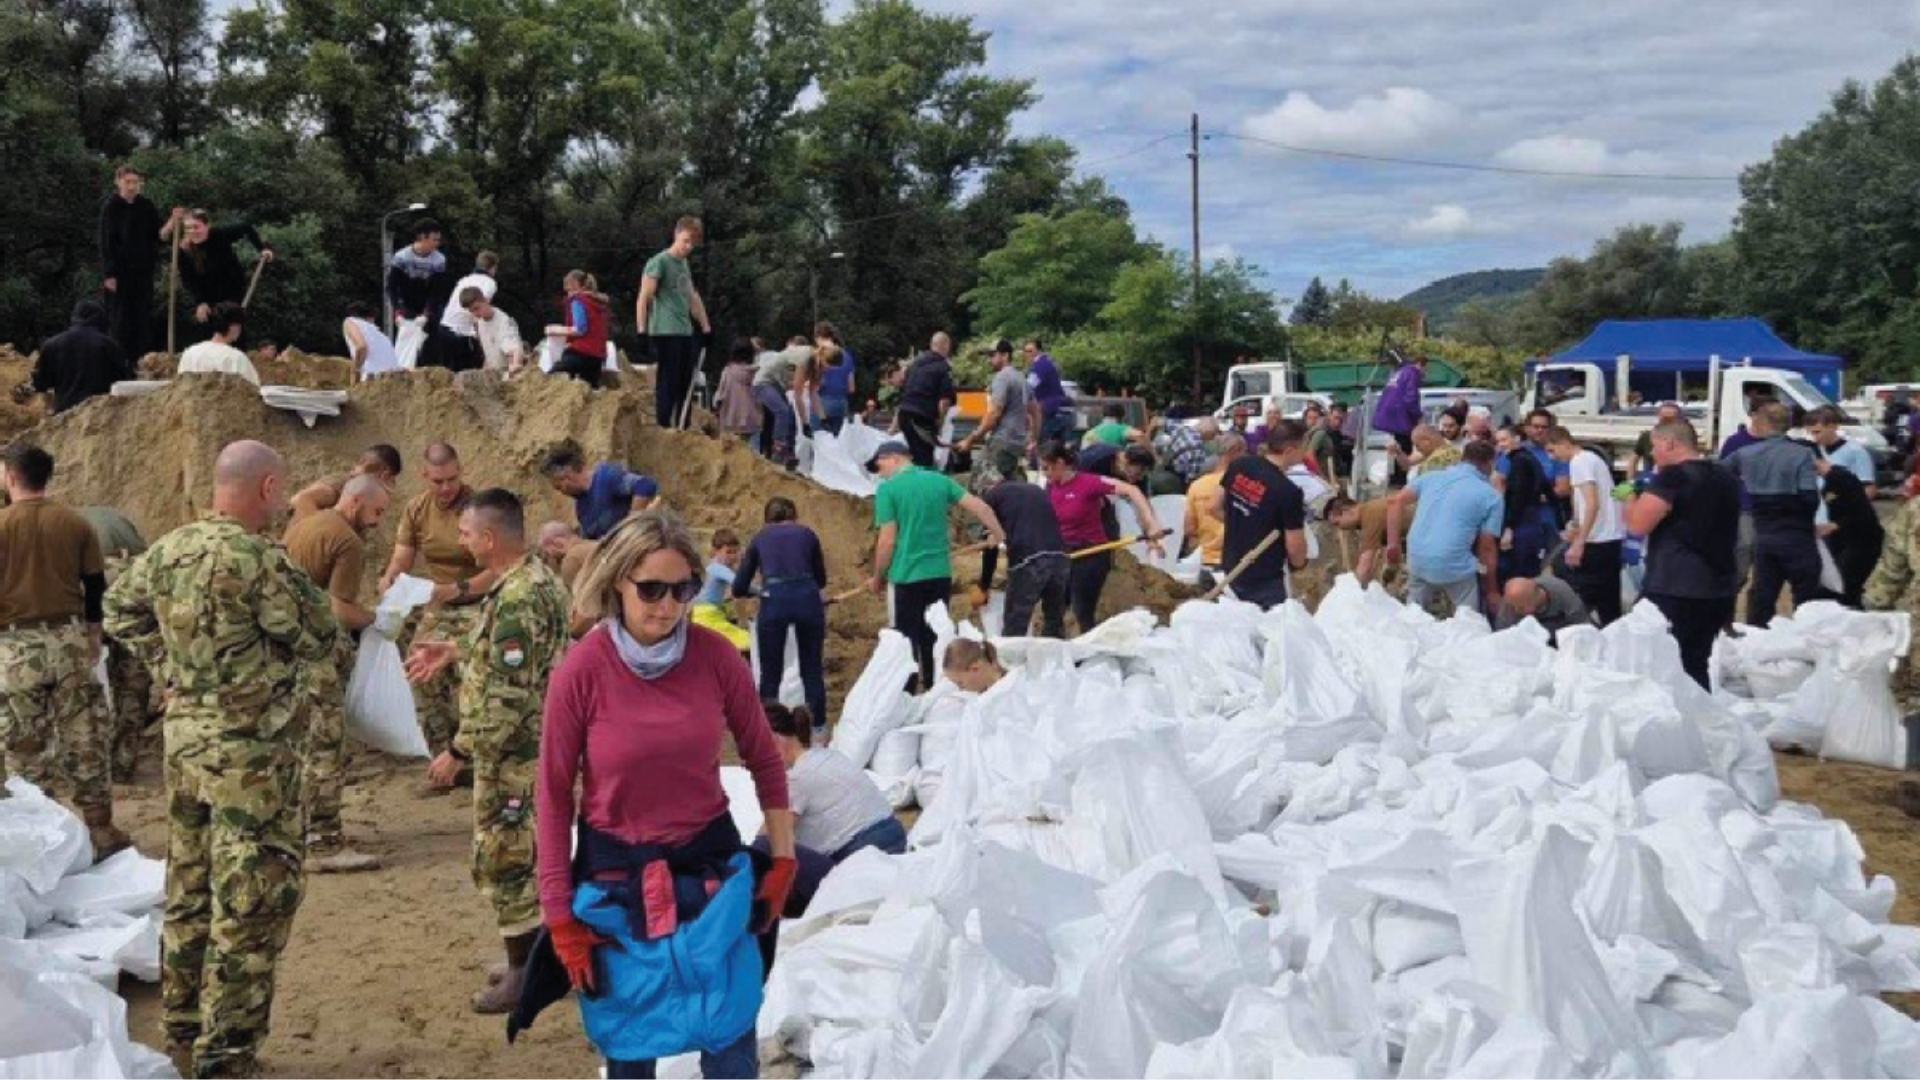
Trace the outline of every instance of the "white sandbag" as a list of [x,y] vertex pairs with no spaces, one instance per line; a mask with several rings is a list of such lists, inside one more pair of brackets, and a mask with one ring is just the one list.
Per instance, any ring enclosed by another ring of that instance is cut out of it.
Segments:
[[1856,632],[1844,647],[1831,648],[1820,660],[1813,675],[1794,697],[1794,708],[1811,724],[1824,717],[1824,733],[1820,746],[1821,758],[1903,770],[1907,763],[1907,733],[1887,679],[1896,656],[1904,651],[1908,617],[1903,615],[1879,617]]
[[1742,671],[1751,697],[1757,701],[1769,701],[1792,698],[1812,674],[1814,665],[1808,661],[1786,658],[1771,660],[1755,661],[1743,667]]
[[908,680],[917,670],[910,641],[896,631],[883,629],[878,645],[844,701],[830,744],[858,766],[864,768],[870,763],[882,735],[906,722],[912,703],[906,688]]
[[53,890],[63,877],[91,866],[92,850],[86,827],[79,818],[23,777],[15,776],[6,779],[7,798],[0,800],[0,875],[17,875],[34,893],[43,895]]
[[416,367],[419,354],[426,341],[425,316],[397,320],[394,344],[395,354],[399,367],[404,370],[410,370]]
[[862,498],[872,496],[877,487],[877,478],[864,467],[879,443],[873,442],[870,449],[866,435],[872,431],[854,421],[844,425],[840,436],[821,428],[805,441],[808,445],[808,456],[801,463],[801,472],[823,486]]
[[345,717],[347,734],[384,752],[404,757],[427,758],[430,750],[419,727],[411,687],[406,678],[403,659],[396,644],[370,626],[361,633],[360,645],[346,691]]
[[886,775],[873,771],[867,771],[865,775],[886,797],[890,806],[895,810],[902,810],[916,805],[916,785],[919,778],[919,769],[914,767],[899,775]]
[[720,773],[722,787],[728,799],[729,812],[742,838],[749,842],[761,832],[764,821],[764,813],[760,806],[757,790],[751,773],[744,768],[736,766],[722,766]]
[[133,1041],[128,1034],[124,999],[75,970],[43,968],[36,959],[43,954],[26,943],[0,941],[0,984],[8,992],[0,994],[0,1078],[86,1077],[93,1078],[172,1078],[178,1075],[166,1057]]
[[920,763],[921,732],[905,729],[894,729],[883,734],[872,757],[870,768],[872,772],[884,777],[904,777]]
[[63,878],[42,897],[53,917],[76,924],[91,914],[103,912],[133,915],[160,907],[165,901],[165,861],[145,857],[133,848],[127,848],[99,863]]

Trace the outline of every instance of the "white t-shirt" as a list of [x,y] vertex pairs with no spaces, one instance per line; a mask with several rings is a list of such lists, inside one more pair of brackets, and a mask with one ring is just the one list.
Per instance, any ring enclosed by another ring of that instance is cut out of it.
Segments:
[[799,844],[830,855],[852,841],[860,832],[892,815],[892,807],[880,789],[849,758],[831,749],[816,748],[805,751],[792,767],[788,775],[790,806],[797,819],[796,838]]
[[493,318],[483,321],[470,318],[483,351],[483,366],[485,370],[505,372],[509,367],[509,357],[524,357],[525,349],[516,322],[504,311],[495,307]]
[[[378,326],[367,320],[350,317],[346,320],[357,329],[367,350],[358,373],[363,380],[373,375],[399,370],[400,366],[394,343]],[[342,330],[350,355],[353,348],[353,341]]]
[[460,303],[460,297],[466,288],[478,288],[490,302],[497,291],[497,282],[492,275],[477,271],[460,279],[454,286],[440,322],[444,328],[463,337],[474,337],[476,333],[475,321]]
[[1618,541],[1624,538],[1618,501],[1613,496],[1614,478],[1608,465],[1601,457],[1589,450],[1582,450],[1572,460],[1569,467],[1574,509],[1578,520],[1584,525],[1586,511],[1582,484],[1594,484],[1597,496],[1597,514],[1586,539],[1590,543]]
[[260,386],[260,378],[254,365],[245,353],[227,344],[211,341],[205,341],[189,347],[181,356],[176,372],[182,375],[194,373],[227,373],[241,376],[256,386]]

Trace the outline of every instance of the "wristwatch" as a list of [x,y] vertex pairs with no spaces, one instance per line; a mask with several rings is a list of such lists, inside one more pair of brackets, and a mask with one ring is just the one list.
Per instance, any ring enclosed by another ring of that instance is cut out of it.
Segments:
[[462,578],[456,581],[454,584],[456,591],[456,597],[465,599],[471,593],[471,580]]

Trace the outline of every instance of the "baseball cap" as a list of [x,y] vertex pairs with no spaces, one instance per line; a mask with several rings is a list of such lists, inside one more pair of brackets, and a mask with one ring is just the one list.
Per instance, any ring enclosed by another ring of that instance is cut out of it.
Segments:
[[877,471],[878,464],[881,458],[891,455],[905,457],[910,457],[911,453],[905,442],[898,440],[889,440],[879,445],[866,463],[866,467],[869,472]]

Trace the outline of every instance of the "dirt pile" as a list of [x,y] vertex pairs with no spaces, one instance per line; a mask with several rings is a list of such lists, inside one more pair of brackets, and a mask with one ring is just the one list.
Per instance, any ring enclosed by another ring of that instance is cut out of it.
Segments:
[[32,372],[35,357],[21,354],[10,346],[0,344],[0,444],[39,423],[47,416],[45,398],[37,397],[25,405],[16,404],[9,395],[13,387],[28,380]]
[[[427,442],[444,439],[459,449],[470,485],[510,487],[528,501],[530,520],[572,520],[571,501],[553,491],[538,470],[549,449],[574,440],[591,460],[620,460],[659,479],[664,499],[704,533],[723,526],[748,536],[760,525],[765,501],[777,495],[792,499],[824,542],[833,592],[842,592],[862,584],[872,555],[871,504],[772,466],[737,440],[715,438],[699,431],[664,431],[652,425],[650,373],[628,372],[617,390],[591,391],[573,380],[536,378],[507,381],[491,374],[430,371],[351,385],[344,414],[308,429],[294,415],[264,405],[253,386],[230,376],[189,375],[151,396],[99,399],[47,422],[28,436],[51,451],[59,462],[54,493],[73,504],[113,506],[131,518],[150,538],[188,521],[208,504],[213,459],[222,445],[246,437],[268,442],[288,458],[293,486],[340,475],[364,446],[385,441],[400,448],[408,464],[397,496],[406,500],[421,491],[416,459]],[[856,678],[886,617],[884,600],[865,594],[833,609],[826,672],[836,697]],[[1102,615],[1144,605],[1165,616],[1187,594],[1179,585],[1123,556],[1107,590]],[[391,525],[372,540],[365,590],[370,596],[391,544]],[[295,371],[326,372],[312,358],[294,358]],[[961,579],[971,582],[977,563],[960,567]]]

